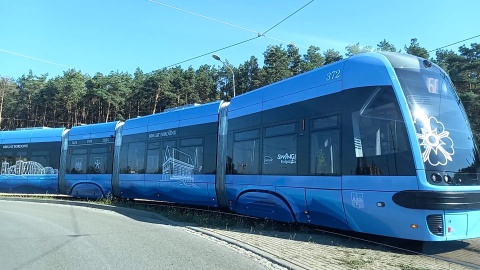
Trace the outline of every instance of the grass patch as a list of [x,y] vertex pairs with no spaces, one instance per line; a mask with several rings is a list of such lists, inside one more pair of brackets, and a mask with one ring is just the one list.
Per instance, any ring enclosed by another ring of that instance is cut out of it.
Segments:
[[341,259],[336,259],[341,262],[339,263],[350,268],[355,269],[361,269],[365,268],[374,261],[373,260],[372,258],[365,258],[361,259],[353,258],[339,258]]
[[430,270],[429,268],[419,267],[417,267],[409,265],[404,264],[401,264],[397,266],[400,267],[401,270]]
[[115,198],[115,197],[109,195],[90,202],[108,205],[132,208],[139,210],[154,212],[176,222],[189,223],[194,224],[197,226],[221,229],[230,230],[241,229],[248,230],[252,233],[259,231],[283,231],[296,232],[300,231],[305,232],[308,230],[296,224],[288,224],[269,220],[243,216],[234,213],[221,211],[215,208],[210,208],[190,206],[185,206],[176,204],[164,203],[135,201]]
[[230,230],[240,229],[254,233],[262,231],[300,232],[307,233],[311,230],[302,226],[303,225],[283,223],[265,219],[243,216],[230,212],[221,211],[215,208],[196,208],[193,206],[184,206],[176,204],[162,203],[144,203],[141,201],[135,201],[120,199],[111,196],[107,196],[94,201],[96,203],[130,208],[157,213],[167,218],[176,222],[188,223],[195,224],[196,226]]
[[62,199],[62,197],[65,199],[70,198],[72,198],[68,196],[62,196],[55,194],[51,194],[47,193],[43,194],[17,194],[11,193],[13,194],[5,193],[0,193],[0,197],[11,198],[23,198],[42,199]]

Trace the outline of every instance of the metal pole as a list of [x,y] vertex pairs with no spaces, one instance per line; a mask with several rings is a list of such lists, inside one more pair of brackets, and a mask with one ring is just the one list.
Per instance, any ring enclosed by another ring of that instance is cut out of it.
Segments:
[[233,92],[233,96],[235,97],[236,96],[235,83],[235,78],[233,69],[232,69],[228,63],[226,63],[223,61],[221,59],[218,55],[215,54],[211,56],[213,57],[213,58],[221,62],[224,66],[225,67],[229,69],[232,73]]

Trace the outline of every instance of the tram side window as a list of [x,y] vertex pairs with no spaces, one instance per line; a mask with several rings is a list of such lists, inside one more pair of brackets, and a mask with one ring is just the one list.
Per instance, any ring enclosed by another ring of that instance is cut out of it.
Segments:
[[109,148],[107,147],[92,147],[90,150],[88,169],[88,173],[93,174],[102,174],[111,173],[109,155],[110,157]]
[[2,153],[2,165],[1,174],[14,174],[14,172],[11,172],[10,168],[13,164],[14,166],[14,158],[13,153],[14,152],[6,151]]
[[253,130],[235,133],[234,138],[233,149],[233,153],[232,160],[228,160],[227,169],[227,173],[232,174],[260,174],[259,165],[259,150],[260,146],[258,136],[259,138],[259,130],[255,129],[257,130]]
[[312,127],[310,150],[310,173],[313,175],[340,175],[340,147],[339,130],[331,128],[337,128],[338,125],[337,116],[331,116],[313,120]]
[[45,174],[57,174],[60,166],[60,143],[44,143],[46,144],[40,143],[42,144],[32,144],[29,148],[28,157],[26,158],[30,161],[39,163],[45,170]]
[[24,162],[28,161],[27,152],[25,151],[20,151],[16,153],[16,161],[20,161],[19,160]]
[[360,110],[352,113],[352,119],[355,150],[355,155],[357,159],[357,166],[355,174],[360,175],[400,175],[405,174],[401,171],[406,167],[405,159],[411,158],[411,153],[405,125],[402,117],[392,88],[378,87],[367,100]]
[[126,167],[127,173],[134,174],[144,174],[145,172],[145,143],[143,142],[136,142],[134,143],[129,143],[128,146],[128,150],[127,169]]
[[147,162],[146,173],[149,174],[160,174],[162,173],[161,162],[161,157],[160,159],[161,153],[161,146],[160,142],[154,142],[148,144],[147,157]]
[[15,151],[13,152],[4,152],[2,155],[2,162],[4,162],[6,167],[7,164],[8,162],[8,166],[12,166],[16,165],[17,161],[21,161],[25,162],[29,160],[29,159],[27,156],[27,152],[25,151]]
[[262,174],[279,175],[297,175],[297,134],[291,134],[296,132],[296,123],[289,123],[291,124],[286,124],[265,128],[265,137],[263,141],[263,167]]
[[38,163],[44,167],[46,175],[47,174],[58,174],[58,166],[59,168],[58,160],[58,156],[57,156],[55,151],[32,151],[31,153],[30,151],[30,156],[29,161],[37,162]]
[[[50,153],[47,151],[32,151],[30,160],[36,162],[45,167],[48,166],[50,166],[50,162],[49,159]],[[53,169],[57,169],[59,168],[55,168]]]
[[184,139],[180,141],[180,150],[178,155],[178,159],[183,162],[185,166],[195,174],[203,172],[203,138],[193,138],[191,139]]
[[23,166],[18,166],[18,161],[26,162],[28,161],[27,152],[25,151],[20,151],[16,152],[4,152],[2,155],[2,165],[1,174],[14,174],[18,175],[25,174],[23,170],[27,167]]
[[[28,161],[27,152],[25,151],[19,151],[16,153],[15,164],[15,165],[19,164],[19,161],[23,162],[27,162]],[[25,166],[19,166],[15,166],[15,174],[19,175],[24,174],[24,172]],[[23,169],[21,168],[23,167]]]
[[77,174],[86,174],[87,172],[87,165],[88,161],[87,150],[86,148],[73,148],[70,160],[70,170],[66,173]]

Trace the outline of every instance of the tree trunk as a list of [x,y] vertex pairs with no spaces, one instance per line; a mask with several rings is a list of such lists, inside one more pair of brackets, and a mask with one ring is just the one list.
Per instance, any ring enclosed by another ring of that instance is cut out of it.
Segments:
[[43,126],[47,126],[48,125],[47,122],[46,118],[47,112],[48,102],[47,102],[44,107],[43,120]]
[[102,113],[102,109],[101,104],[102,104],[99,100],[98,105],[98,114],[97,123],[100,123],[101,121]]
[[159,87],[156,92],[154,103],[152,114],[155,114],[156,112],[157,105],[160,99],[161,95],[161,90]]
[[4,99],[5,89],[7,86],[6,80],[3,77],[0,82],[1,93],[0,102],[0,129],[1,127],[2,121],[2,117],[3,107]]
[[109,117],[110,113],[110,103],[109,103],[107,108],[107,112],[105,120],[105,122],[108,122]]

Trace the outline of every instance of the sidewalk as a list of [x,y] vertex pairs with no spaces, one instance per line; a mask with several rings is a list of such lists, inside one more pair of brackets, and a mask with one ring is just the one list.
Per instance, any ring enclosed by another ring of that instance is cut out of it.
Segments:
[[[269,232],[263,232],[253,233],[246,231],[232,231],[216,229],[200,228],[192,227],[195,229],[234,244],[240,245],[244,248],[254,252],[261,251],[263,256],[267,255],[272,261],[279,260],[280,264],[293,269],[397,269],[471,269],[471,268],[425,256],[419,255],[408,255],[380,250],[379,248],[373,249],[366,249],[363,244],[358,243],[354,240],[339,240],[339,238],[334,236],[299,234],[293,235],[289,233]],[[283,262],[289,262],[286,266]]]

